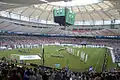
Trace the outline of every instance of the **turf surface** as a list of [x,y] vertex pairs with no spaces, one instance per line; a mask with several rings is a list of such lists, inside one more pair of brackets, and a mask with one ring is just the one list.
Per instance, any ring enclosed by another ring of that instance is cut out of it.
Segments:
[[[76,55],[78,50],[79,50],[81,54],[81,50],[82,51],[88,54],[88,61],[86,63],[80,60],[80,57],[72,55],[67,52],[67,50],[58,51],[59,49],[64,48],[66,47],[58,46],[44,46],[45,60],[45,66],[54,67],[55,67],[55,64],[60,64],[60,68],[62,68],[66,66],[66,65],[69,66],[70,69],[76,71],[84,71],[88,70],[89,67],[92,66],[94,67],[96,71],[101,71],[102,65],[104,61],[104,54],[108,51],[104,48],[76,48],[72,47],[72,50],[73,48]],[[18,51],[18,49],[13,50],[9,51],[8,50],[4,51],[0,51],[0,57],[6,56],[4,57],[10,57],[11,54],[17,54],[28,55],[32,54],[32,55],[40,53],[41,55],[42,53],[42,49],[41,47],[39,48],[35,48],[31,49],[29,53],[22,53]],[[116,67],[116,64],[113,64],[112,61],[111,56],[108,52],[108,69],[110,69]],[[38,64],[42,64],[42,60],[35,60],[31,61],[25,61],[28,62]],[[62,58],[60,57],[53,57],[50,55],[60,55],[64,56]],[[19,49],[22,50],[29,50],[27,49]]]

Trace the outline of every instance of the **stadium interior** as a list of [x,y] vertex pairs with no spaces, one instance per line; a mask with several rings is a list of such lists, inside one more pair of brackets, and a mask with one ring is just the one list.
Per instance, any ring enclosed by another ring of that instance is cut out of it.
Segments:
[[0,0],[0,80],[120,80],[120,0]]

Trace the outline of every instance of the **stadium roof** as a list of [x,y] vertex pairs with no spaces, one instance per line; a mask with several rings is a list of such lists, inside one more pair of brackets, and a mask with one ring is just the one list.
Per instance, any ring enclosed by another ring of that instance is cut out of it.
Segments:
[[[68,2],[63,2],[59,0],[39,0],[39,1],[39,4],[36,4],[36,2],[35,3],[34,0],[26,0],[25,1],[24,3],[23,0],[16,1],[14,0],[8,0],[10,1],[2,0],[4,1],[0,4],[3,4],[3,2],[6,2],[4,6],[2,6],[0,10],[1,10],[0,15],[5,16],[16,19],[21,19],[21,20],[37,22],[44,23],[53,24],[53,9],[56,8],[61,8],[66,6],[70,9],[75,13],[76,13],[75,22],[76,20],[75,24],[84,24],[82,23],[90,24],[90,25],[95,23],[97,20],[99,23],[103,23],[103,21],[107,21],[107,23],[111,23],[111,20],[120,20],[120,7],[119,9],[120,3],[119,5],[120,1],[118,0],[108,0],[110,1],[103,0],[105,1],[97,0],[75,0]],[[59,2],[54,2],[54,1],[58,1]],[[38,0],[35,0],[35,1],[38,1]],[[23,3],[25,4],[22,4]]]
[[12,4],[10,3],[15,4],[24,4],[29,5],[34,4],[38,4],[46,2],[51,2],[62,1],[60,0],[0,0],[0,2],[7,3]]
[[59,6],[64,6],[62,7],[67,6],[77,6],[91,4],[101,2],[100,0],[72,0],[67,2],[63,1],[53,2],[47,3],[49,4]]
[[[113,24],[120,24],[120,2],[119,0],[103,1],[97,1],[93,3],[90,3],[84,4],[81,2],[82,4],[75,5],[77,4],[74,2],[76,4],[69,5],[65,3],[61,5],[61,2],[56,4],[53,3],[57,3],[53,1],[59,1],[57,0],[50,0],[52,2],[49,2],[49,0],[46,1],[39,1],[38,5],[37,3],[32,0],[34,2],[31,2],[31,0],[26,0],[24,3],[24,0],[19,0],[18,2],[14,0],[10,0],[6,2],[6,0],[2,0],[2,2],[0,2],[0,30],[14,32],[24,33],[43,34],[55,34],[70,35],[74,36],[83,35],[95,36],[96,35],[118,35],[120,34],[120,30],[119,25],[115,25],[115,29],[112,30],[110,25],[112,20],[116,22]],[[65,7],[66,6],[77,14],[76,15],[75,21],[76,20],[75,24],[81,25],[83,25],[79,27],[77,26],[76,25],[67,27],[65,30],[62,30],[63,26],[53,25],[46,25],[49,24],[53,24],[53,9],[56,8],[61,8]],[[80,32],[72,32],[73,28],[78,30],[81,29],[89,29],[90,31]],[[41,23],[45,23],[45,25],[41,24],[38,24]],[[96,30],[91,31],[93,29],[91,28],[96,29]],[[69,4],[71,4],[70,1]],[[38,0],[34,0],[36,1]],[[38,23],[36,23],[37,21]],[[85,28],[84,26],[85,24]],[[91,26],[92,24],[92,27]]]

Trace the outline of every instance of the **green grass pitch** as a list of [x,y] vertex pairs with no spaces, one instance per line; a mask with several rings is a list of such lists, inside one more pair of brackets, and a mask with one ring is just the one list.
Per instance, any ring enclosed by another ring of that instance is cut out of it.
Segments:
[[[104,48],[76,48],[72,47],[73,50],[74,48],[75,55],[79,49],[80,53],[82,52],[80,51],[82,51],[88,54],[88,59],[86,63],[80,60],[80,57],[71,55],[65,50],[61,51],[56,51],[60,49],[60,48],[64,48],[66,47],[58,46],[44,46],[45,58],[45,66],[54,67],[55,67],[55,64],[60,64],[60,68],[62,68],[66,66],[66,65],[69,66],[70,69],[74,71],[84,71],[88,70],[89,67],[92,66],[94,67],[96,71],[101,71],[102,65],[104,61],[104,54],[108,51]],[[4,57],[10,57],[11,54],[21,54],[28,55],[32,54],[32,55],[40,53],[41,55],[42,51],[42,48],[41,47],[39,48],[34,48],[30,50],[30,53],[22,53],[18,52],[18,50],[17,49],[9,51],[8,50],[6,51],[0,51],[0,57],[6,56]],[[108,52],[109,56],[108,54],[108,69],[110,69],[116,67],[116,64],[114,64],[113,65],[111,56]],[[25,61],[27,62],[39,64],[42,64],[42,60],[35,60],[31,61]],[[58,58],[50,56],[55,54],[56,55],[63,55],[63,58]]]

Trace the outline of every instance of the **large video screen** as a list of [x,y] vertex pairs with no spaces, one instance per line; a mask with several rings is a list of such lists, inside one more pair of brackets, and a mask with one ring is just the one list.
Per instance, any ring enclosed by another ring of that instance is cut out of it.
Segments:
[[54,16],[65,16],[65,8],[57,8],[59,9],[54,9],[53,12]]
[[66,23],[73,25],[74,25],[75,19],[75,13],[73,13],[73,12],[69,10],[66,15]]
[[53,12],[54,18],[54,22],[64,25],[74,25],[75,19],[75,13],[70,10],[71,9],[65,8],[57,8],[59,9],[54,9]]

